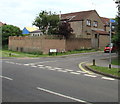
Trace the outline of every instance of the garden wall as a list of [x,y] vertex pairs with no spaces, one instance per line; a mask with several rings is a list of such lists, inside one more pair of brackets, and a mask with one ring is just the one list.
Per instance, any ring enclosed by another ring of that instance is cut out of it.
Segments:
[[49,53],[49,50],[52,49],[57,49],[58,52],[68,51],[71,50],[85,48],[91,48],[91,39],[67,39],[67,40],[63,38],[53,38],[49,39],[51,38],[47,38],[40,36],[42,37],[20,37],[12,36],[10,37],[9,38],[9,49],[14,51],[27,52],[43,52],[45,54]]

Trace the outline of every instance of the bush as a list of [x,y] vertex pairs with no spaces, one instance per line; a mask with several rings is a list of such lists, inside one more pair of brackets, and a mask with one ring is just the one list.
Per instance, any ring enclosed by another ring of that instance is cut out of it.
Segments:
[[41,51],[37,51],[35,52],[25,52],[27,53],[37,55],[43,55],[43,52]]

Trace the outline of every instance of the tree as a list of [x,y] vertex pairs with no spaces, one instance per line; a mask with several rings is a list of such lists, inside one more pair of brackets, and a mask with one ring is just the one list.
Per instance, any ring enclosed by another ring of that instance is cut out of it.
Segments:
[[39,14],[35,19],[33,23],[33,25],[37,26],[37,28],[38,26],[40,30],[45,34],[56,34],[58,30],[59,18],[59,16],[54,13],[43,11],[39,13]]
[[117,23],[116,28],[116,33],[113,38],[112,40],[116,45],[118,48],[119,54],[120,52],[120,17],[117,17],[116,19]]
[[8,40],[9,36],[18,36],[22,34],[22,32],[19,27],[18,27],[11,25],[3,25],[2,28],[2,45],[7,45],[8,44]]
[[70,25],[69,22],[65,21],[62,22],[62,20],[59,26],[59,33],[65,37],[67,40],[70,36],[71,37],[73,30]]

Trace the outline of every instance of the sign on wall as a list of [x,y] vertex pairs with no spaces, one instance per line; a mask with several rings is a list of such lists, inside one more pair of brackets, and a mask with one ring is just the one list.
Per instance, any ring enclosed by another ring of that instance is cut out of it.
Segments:
[[57,49],[50,49],[49,52],[54,53],[58,52],[57,51]]

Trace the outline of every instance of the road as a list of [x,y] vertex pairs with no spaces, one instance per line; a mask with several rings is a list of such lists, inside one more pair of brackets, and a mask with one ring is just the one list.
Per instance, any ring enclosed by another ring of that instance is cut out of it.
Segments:
[[95,73],[91,74],[85,72],[79,68],[79,63],[84,62],[91,62],[91,60],[95,58],[96,60],[98,59],[105,58],[109,56],[110,55],[106,53],[106,54],[100,52],[98,53],[83,54],[66,56],[52,57],[34,58],[4,59],[2,61],[2,74],[0,77],[2,80],[2,94],[3,94],[2,98],[3,102],[82,102],[86,104],[90,103],[94,104],[97,102],[118,102],[118,81],[119,80],[110,78],[96,74]]

